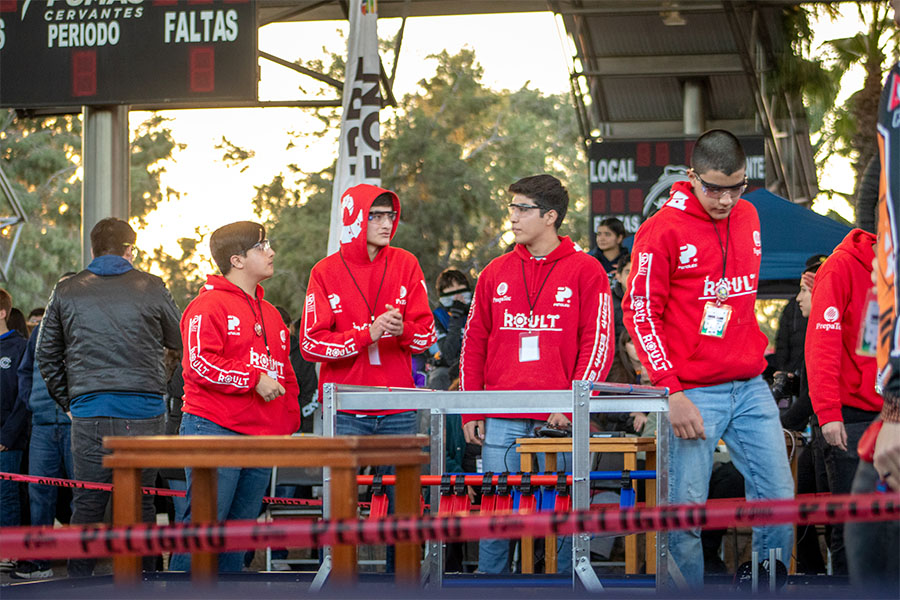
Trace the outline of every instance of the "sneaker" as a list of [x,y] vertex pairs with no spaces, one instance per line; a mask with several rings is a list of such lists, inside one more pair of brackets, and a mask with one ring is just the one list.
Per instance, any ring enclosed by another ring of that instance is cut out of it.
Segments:
[[54,573],[52,568],[42,569],[35,568],[31,570],[15,570],[10,576],[11,579],[24,580],[36,580],[52,578]]
[[13,571],[17,566],[17,562],[13,560],[7,559],[0,559],[0,571],[6,572]]

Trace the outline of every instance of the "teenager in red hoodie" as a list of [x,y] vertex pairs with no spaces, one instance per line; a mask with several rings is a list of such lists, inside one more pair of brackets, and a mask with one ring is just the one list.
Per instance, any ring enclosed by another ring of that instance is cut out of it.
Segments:
[[[479,276],[465,333],[460,364],[460,382],[462,390],[528,390],[571,389],[572,380],[604,381],[610,366],[613,349],[613,317],[608,277],[597,260],[578,250],[569,238],[556,235],[568,209],[568,193],[558,179],[547,174],[524,178],[511,185],[510,222],[517,243],[513,251],[493,260]],[[518,464],[506,461],[515,439],[532,435],[535,425],[546,422],[558,426],[570,424],[569,418],[563,414],[529,414],[463,415],[466,442],[483,445],[482,458],[484,472],[518,471]],[[479,544],[479,571],[496,574],[509,571],[507,540],[481,540]],[[571,552],[561,552],[559,568],[563,572],[571,568]]]
[[[669,388],[669,416],[674,434],[669,452],[669,501],[673,503],[705,503],[716,444],[720,438],[725,440],[735,466],[744,474],[747,499],[792,497],[794,489],[776,403],[760,375],[765,367],[766,336],[760,332],[754,312],[762,250],[759,221],[755,208],[739,196],[746,189],[745,156],[737,138],[725,130],[710,130],[699,137],[692,152],[689,181],[674,183],[669,201],[637,231],[632,256],[632,271],[622,303],[625,324],[653,384]],[[703,585],[703,562],[699,529],[668,534],[672,557],[686,584],[695,588]],[[790,559],[792,526],[754,528],[753,548],[766,558],[769,548],[782,548],[782,562]]]
[[[856,354],[862,318],[866,315],[865,299],[870,288],[875,235],[860,229],[853,229],[818,270],[815,282],[805,344],[805,353],[811,400],[825,441],[825,466],[831,493],[850,494],[853,479],[858,463],[857,445],[865,430],[878,415],[882,407],[882,399],[875,390],[877,368],[875,357]],[[837,575],[847,575],[847,558],[844,550],[843,527],[836,525],[832,527],[831,544],[833,572]]]
[[[423,352],[435,342],[436,337],[423,274],[416,258],[406,250],[389,246],[399,223],[400,203],[396,193],[372,185],[361,184],[347,190],[341,199],[343,225],[339,251],[318,262],[311,271],[301,326],[301,350],[305,359],[321,363],[319,385],[330,383],[390,387],[414,387],[411,362],[412,354]],[[346,435],[416,433],[415,411],[385,410],[373,405],[372,410],[356,411],[355,415],[342,410],[338,415],[337,434]]]
[[[212,233],[210,240],[211,253],[222,275],[212,275],[182,315],[184,401],[180,435],[288,435],[300,430],[300,414],[297,400],[299,389],[290,361],[289,333],[276,308],[264,300],[260,282],[272,276],[274,252],[261,225],[247,221],[228,224]],[[258,468],[219,468],[218,473],[217,520],[255,519],[259,513],[272,469]],[[242,571],[243,552],[219,554],[219,571]],[[189,570],[189,555],[174,555],[170,570]],[[191,469],[186,469],[189,505],[183,520],[190,522]]]

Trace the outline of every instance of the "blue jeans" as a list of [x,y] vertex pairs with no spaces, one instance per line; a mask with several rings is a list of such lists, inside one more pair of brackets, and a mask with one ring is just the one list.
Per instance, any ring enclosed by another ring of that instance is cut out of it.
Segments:
[[[526,419],[487,418],[485,425],[485,437],[482,450],[482,459],[483,471],[496,473],[520,471],[520,460],[515,448],[515,440],[519,438],[532,437],[535,426],[543,423],[543,421]],[[483,539],[479,543],[479,557],[478,570],[485,573],[500,574],[509,572],[509,540]],[[563,573],[571,572],[572,566],[571,537],[562,537],[557,540],[558,550],[558,572]],[[566,465],[571,465],[571,453],[558,455],[558,467],[561,471],[566,470]],[[538,454],[539,471],[544,471],[544,454]]]
[[[719,438],[725,441],[734,465],[745,478],[745,492],[747,500],[794,498],[794,484],[787,458],[786,446],[776,403],[762,377],[693,389],[683,391],[699,411],[703,418],[706,440],[686,440],[673,436],[669,452],[669,502],[677,504],[703,503],[707,500],[714,453]],[[702,587],[704,570],[700,529],[669,532],[670,554],[689,587]],[[787,565],[791,555],[793,530],[791,525],[753,527],[753,550],[759,552],[759,560],[767,558],[769,549],[781,548],[783,562]],[[665,585],[673,586],[671,578]]]
[[[74,468],[71,450],[71,423],[47,425],[33,425],[29,449],[29,475],[70,479],[74,477]],[[52,526],[55,518],[58,488],[54,486],[30,484],[28,488],[32,526]],[[49,561],[36,560],[37,570],[49,569]]]
[[[0,505],[2,509],[0,513],[0,526],[5,527],[22,525],[19,492],[20,483],[15,481],[0,480]],[[5,450],[0,453],[0,471],[17,474],[21,473],[22,450]]]
[[[417,413],[413,411],[405,411],[401,413],[381,416],[366,416],[358,417],[353,414],[338,412],[336,423],[336,434],[360,436],[365,435],[413,435],[417,433]],[[395,553],[394,546],[388,546],[386,552],[386,573],[394,572]],[[395,501],[394,486],[385,486],[385,490],[389,504],[389,513],[393,513]],[[383,465],[376,467],[376,474],[395,474],[395,469],[393,465]]]
[[[261,468],[218,468],[217,473],[217,521],[256,519],[259,515],[271,473],[271,469]],[[188,413],[184,413],[180,429],[180,435],[224,435],[237,436],[241,434],[225,428],[209,420]],[[243,565],[244,552],[229,552],[218,555],[218,572],[241,572]],[[177,554],[172,556],[169,569],[173,571],[190,571],[190,556],[185,554]],[[186,468],[187,487],[186,506],[183,522],[191,522],[191,513],[192,469]]]

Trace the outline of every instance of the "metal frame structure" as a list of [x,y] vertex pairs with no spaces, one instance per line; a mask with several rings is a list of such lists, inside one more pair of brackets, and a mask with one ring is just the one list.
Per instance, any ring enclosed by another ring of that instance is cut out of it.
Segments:
[[27,222],[27,217],[19,201],[2,168],[0,168],[0,199],[5,198],[9,204],[11,209],[11,215],[0,217],[0,229],[13,228],[10,238],[10,243],[8,252],[5,258],[0,258],[0,281],[8,281],[13,257],[20,237],[22,232],[22,228],[17,226]]
[[[573,430],[572,510],[587,510],[590,505],[590,484],[589,425],[591,413],[642,411],[657,413],[657,504],[665,504],[668,496],[668,451],[671,433],[668,418],[668,389],[646,386],[635,386],[600,382],[574,381],[571,390],[491,391],[446,392],[423,389],[397,389],[329,384],[323,386],[323,435],[335,436],[338,410],[370,410],[374,406],[384,409],[426,410],[430,412],[431,433],[430,437],[431,473],[443,473],[445,460],[444,433],[444,417],[448,414],[508,414],[512,412],[542,413],[572,412]],[[589,590],[598,590],[602,587],[590,563],[590,534],[573,536],[573,586],[580,584]],[[437,588],[442,586],[444,567],[444,543],[439,540],[427,543],[422,572],[422,585]],[[657,582],[664,581],[667,573],[668,545],[665,531],[657,534]],[[323,475],[323,515],[327,520],[330,495],[330,471],[326,468]],[[324,584],[328,569],[326,561],[315,578],[314,586],[317,590]],[[439,486],[432,486],[432,498],[439,497]]]

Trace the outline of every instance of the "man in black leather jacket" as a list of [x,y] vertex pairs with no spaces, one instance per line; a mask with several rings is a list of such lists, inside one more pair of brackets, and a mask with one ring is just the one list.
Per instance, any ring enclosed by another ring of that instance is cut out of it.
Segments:
[[[76,480],[111,483],[111,471],[102,466],[104,436],[162,435],[165,431],[165,407],[166,375],[163,363],[164,347],[181,352],[180,313],[161,278],[132,268],[136,235],[127,222],[114,218],[100,220],[91,232],[92,261],[85,270],[57,284],[51,296],[37,343],[36,360],[51,396],[72,418],[72,450]],[[72,525],[103,522],[109,492],[75,489]],[[96,560],[69,560],[68,571],[69,576],[91,576]],[[144,496],[143,513],[144,522],[155,522],[152,496]],[[142,486],[153,486],[156,470],[144,469],[142,476]],[[144,569],[153,569],[154,557],[144,557]]]

